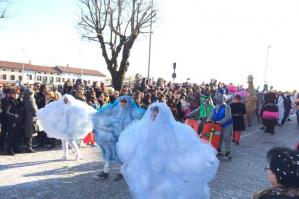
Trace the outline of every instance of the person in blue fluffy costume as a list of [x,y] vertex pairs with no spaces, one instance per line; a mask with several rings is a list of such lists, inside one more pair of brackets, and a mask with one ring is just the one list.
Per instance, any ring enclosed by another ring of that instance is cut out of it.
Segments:
[[[116,150],[116,144],[120,135],[123,130],[135,120],[141,119],[146,110],[139,107],[131,96],[121,96],[115,101],[103,107],[95,114],[93,118],[95,139],[97,143],[101,148],[103,157],[105,162],[103,171],[100,172],[97,176],[105,179],[109,177],[109,173],[110,167],[112,163],[121,163],[118,157]],[[120,180],[124,177],[119,173],[114,180]]]
[[117,145],[117,149],[119,157],[123,163],[122,172],[127,183],[133,199],[210,199],[210,190],[208,184],[215,176],[220,162],[216,156],[217,152],[212,146],[201,141],[192,128],[175,120],[171,111],[165,103],[155,103],[150,105],[142,119],[132,124],[122,132]]

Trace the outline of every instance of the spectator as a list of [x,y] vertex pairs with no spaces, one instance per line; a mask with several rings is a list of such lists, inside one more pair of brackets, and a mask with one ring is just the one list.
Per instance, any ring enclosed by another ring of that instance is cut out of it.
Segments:
[[287,148],[280,147],[276,147],[267,152],[267,164],[265,168],[267,172],[269,182],[270,182],[272,187],[264,190],[260,192],[253,195],[253,199],[289,199],[293,198],[294,199],[299,198],[299,164],[298,166],[299,158],[299,151],[292,150]]
[[7,138],[8,130],[8,126],[9,118],[7,114],[6,113],[9,103],[10,99],[10,89],[8,88],[6,89],[5,90],[5,96],[2,100],[1,98],[1,111],[2,109],[1,116],[1,127],[0,144],[0,151],[4,151]]
[[[37,133],[36,122],[36,112],[38,109],[37,105],[33,96],[33,91],[30,89],[26,89],[24,92],[24,98],[25,118],[25,137],[26,151],[30,153],[31,153],[35,152],[32,147],[32,143],[33,135]],[[44,136],[46,136],[45,132],[43,132]],[[46,104],[46,100],[45,98],[45,102]]]
[[8,102],[6,111],[5,113],[7,117],[7,132],[8,132],[6,144],[7,144],[7,154],[10,155],[15,155],[15,153],[17,153],[21,152],[18,145],[19,136],[20,136],[18,129],[20,129],[20,127],[22,123],[22,113],[20,107],[20,106],[17,100],[18,96],[16,88],[11,88],[10,91],[10,97]]

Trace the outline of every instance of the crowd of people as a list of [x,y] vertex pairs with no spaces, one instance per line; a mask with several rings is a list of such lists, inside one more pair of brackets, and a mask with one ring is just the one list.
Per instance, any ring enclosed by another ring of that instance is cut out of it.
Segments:
[[[131,95],[138,106],[145,109],[151,104],[155,102],[165,102],[170,108],[176,120],[182,122],[188,117],[192,117],[200,123],[199,134],[203,125],[206,121],[215,104],[215,95],[219,89],[223,89],[227,95],[226,102],[231,105],[232,117],[234,121],[234,126],[233,141],[239,144],[240,131],[245,130],[245,122],[250,127],[254,111],[258,122],[263,121],[262,124],[270,124],[266,120],[262,120],[263,110],[268,109],[275,110],[279,113],[279,117],[269,125],[262,125],[266,132],[273,134],[275,125],[283,126],[286,121],[290,120],[289,116],[291,111],[296,111],[299,125],[299,95],[294,93],[285,93],[274,91],[269,92],[272,96],[269,103],[269,97],[264,97],[266,93],[255,91],[250,95],[250,91],[242,86],[235,86],[231,84],[226,84],[212,79],[210,83],[194,84],[185,83],[181,84],[173,84],[162,79],[155,81],[150,81],[142,79],[131,85],[125,85],[119,92],[110,87],[106,87],[104,83],[99,83],[95,82],[91,85],[87,85],[86,81],[77,80],[74,84],[70,81],[65,82],[64,85],[57,88],[49,87],[43,84],[37,83],[33,85],[9,86],[2,85],[0,93],[1,101],[1,125],[0,150],[4,150],[6,144],[7,153],[12,155],[21,152],[19,145],[25,143],[27,152],[34,152],[32,145],[32,139],[36,134],[35,142],[39,147],[56,148],[57,140],[47,137],[40,124],[36,119],[36,111],[44,107],[48,104],[59,99],[63,94],[69,94],[98,110],[107,104],[112,103],[120,96]],[[250,96],[254,96],[255,99],[249,100]]]
[[[35,153],[34,145],[51,149],[61,142],[64,153],[62,160],[67,160],[69,144],[76,153],[76,159],[81,159],[81,154],[75,139],[83,139],[89,131],[87,145],[95,134],[96,143],[100,146],[105,162],[104,169],[97,177],[108,178],[110,165],[114,162],[123,164],[122,172],[116,176],[116,181],[125,178],[135,198],[144,198],[151,195],[156,197],[166,194],[183,195],[187,197],[209,197],[208,184],[215,176],[218,166],[218,160],[213,153],[218,151],[217,157],[230,157],[231,142],[240,143],[241,132],[245,130],[246,126],[251,126],[255,115],[263,130],[267,133],[275,135],[275,125],[282,126],[290,119],[290,113],[295,113],[299,122],[299,94],[278,92],[272,90],[259,92],[253,88],[253,77],[249,76],[248,81],[248,88],[226,84],[213,80],[209,83],[195,84],[176,84],[168,83],[162,79],[152,82],[145,79],[136,82],[132,85],[125,85],[119,92],[96,81],[90,86],[78,79],[73,85],[69,80],[57,88],[49,87],[42,84],[11,86],[2,85],[1,92],[1,121],[0,150],[5,151],[10,155],[23,152],[23,144],[27,153]],[[268,165],[267,169],[269,180],[274,188],[255,194],[254,198],[262,198],[266,195],[278,193],[282,190],[288,193],[297,194],[299,170],[298,165],[298,151],[285,148],[277,148],[268,152],[267,157]],[[197,125],[196,131],[201,137],[208,125],[212,128],[219,126],[221,133],[221,143],[216,146],[210,140],[211,146],[199,142],[191,128],[181,124],[187,121],[194,121]],[[147,183],[156,188],[154,192],[144,184],[140,183],[135,168],[139,168],[143,164],[143,168],[148,167],[148,176],[143,175]],[[188,176],[193,183],[202,184],[202,192],[196,191],[195,186],[186,187],[179,175]],[[185,193],[178,192],[167,185],[172,182],[185,189]],[[194,155],[191,150],[187,159],[183,154],[191,145],[199,149]],[[202,173],[192,169],[202,167],[204,162],[210,162],[206,166],[206,176]],[[164,184],[159,187],[155,187],[163,175]],[[169,140],[166,147],[158,140]],[[146,126],[148,127],[141,137],[140,130]],[[192,162],[192,164],[179,164],[183,157],[185,163]],[[149,147],[141,142],[148,143],[157,147]],[[140,121],[129,126],[135,119]],[[167,162],[178,162],[169,166]],[[152,156],[147,156],[143,154],[157,154]],[[153,172],[157,177],[152,179]],[[180,147],[175,143],[180,142]],[[167,173],[163,172],[166,168]],[[283,171],[277,170],[283,168]]]

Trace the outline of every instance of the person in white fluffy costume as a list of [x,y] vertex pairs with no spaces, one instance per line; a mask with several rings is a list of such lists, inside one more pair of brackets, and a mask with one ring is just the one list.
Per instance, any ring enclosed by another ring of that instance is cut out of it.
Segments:
[[37,113],[37,117],[40,121],[48,137],[53,138],[60,139],[62,142],[63,155],[62,160],[67,160],[68,156],[68,146],[69,144],[76,154],[76,160],[81,159],[82,157],[81,153],[75,141],[77,139],[83,139],[87,134],[91,132],[93,128],[92,121],[92,117],[95,112],[95,110],[82,101],[77,100],[72,96],[67,94],[57,101],[52,102],[41,109]]
[[203,142],[197,137],[192,128],[175,120],[168,106],[164,103],[155,103],[150,106],[142,119],[126,128],[121,134],[117,146],[117,150],[120,160],[123,162],[122,173],[129,187],[131,195],[135,199],[206,199],[210,198],[210,192],[208,184],[215,176],[219,165],[219,161],[216,156],[216,151],[209,145]]

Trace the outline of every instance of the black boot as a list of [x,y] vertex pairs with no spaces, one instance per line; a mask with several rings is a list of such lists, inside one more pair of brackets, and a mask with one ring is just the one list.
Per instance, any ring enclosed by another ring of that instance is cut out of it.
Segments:
[[31,147],[27,147],[26,150],[27,153],[35,153],[35,150],[30,146]]
[[97,177],[107,179],[109,177],[109,173],[106,173],[102,171],[103,172],[100,172],[97,176]]
[[15,147],[14,149],[13,147],[13,151],[16,153],[22,153],[22,152],[19,147]]
[[15,153],[13,149],[11,148],[12,149],[8,149],[7,154],[13,156],[15,155]]

